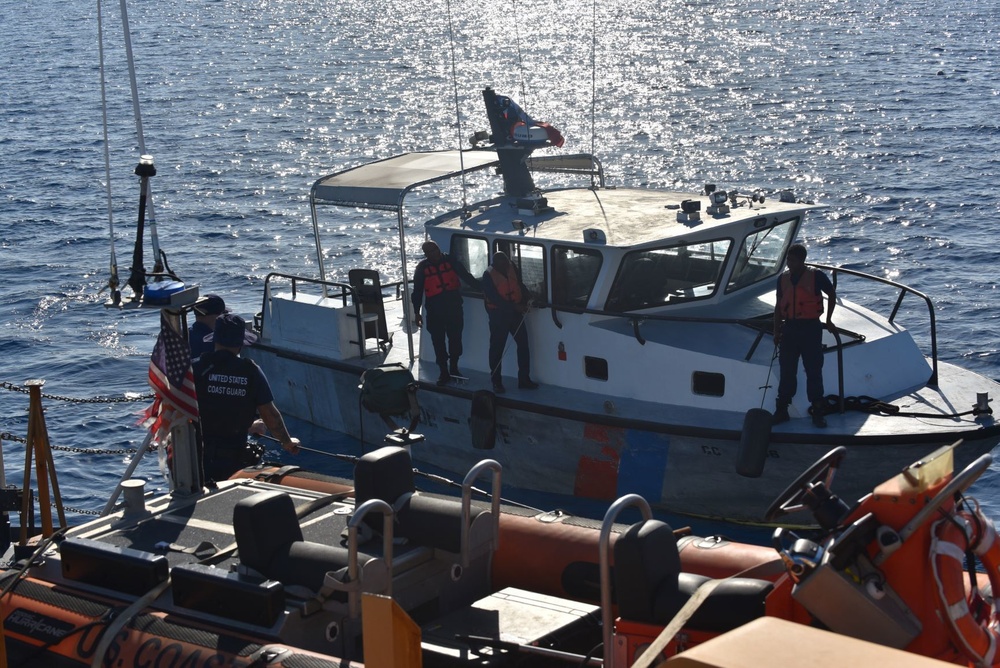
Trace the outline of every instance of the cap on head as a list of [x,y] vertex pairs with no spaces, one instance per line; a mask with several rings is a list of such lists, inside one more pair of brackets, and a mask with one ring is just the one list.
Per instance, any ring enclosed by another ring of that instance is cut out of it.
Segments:
[[194,304],[194,311],[199,315],[220,315],[225,313],[229,313],[229,309],[227,308],[223,299],[217,295],[213,294],[208,294]]
[[214,343],[221,346],[231,348],[240,348],[246,343],[251,343],[257,338],[246,329],[245,321],[240,316],[230,313],[225,313],[216,319],[213,338]]

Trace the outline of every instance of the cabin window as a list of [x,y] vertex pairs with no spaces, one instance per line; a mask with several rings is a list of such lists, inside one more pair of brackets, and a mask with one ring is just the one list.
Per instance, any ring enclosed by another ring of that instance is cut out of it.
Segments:
[[[456,235],[451,238],[451,245],[449,253],[453,259],[462,263],[474,277],[481,278],[488,267],[490,259],[488,243],[485,239]],[[462,281],[462,290],[466,293],[481,294],[483,290],[470,288]]]
[[589,378],[605,381],[609,380],[607,359],[589,356],[584,356],[584,363],[585,375]]
[[694,394],[721,397],[725,395],[725,378],[724,374],[696,371],[692,375],[692,390]]
[[561,247],[556,246],[552,251],[552,287],[553,291],[552,302],[556,306],[586,309],[601,267],[602,257],[600,251],[590,249]]
[[747,236],[740,246],[732,274],[726,288],[726,292],[732,292],[765,279],[776,276],[780,272],[784,255],[793,238],[797,226],[798,218],[761,230]]
[[497,242],[497,250],[505,253],[518,269],[523,283],[533,298],[544,302],[548,301],[547,285],[545,274],[545,260],[544,247],[537,244],[525,244],[502,240]]
[[625,255],[605,307],[610,311],[628,311],[681,303],[710,297],[716,292],[732,242],[728,238],[709,242],[704,242],[631,252]]

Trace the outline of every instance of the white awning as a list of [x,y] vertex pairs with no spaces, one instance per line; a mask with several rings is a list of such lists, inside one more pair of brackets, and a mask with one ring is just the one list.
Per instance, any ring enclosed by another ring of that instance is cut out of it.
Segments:
[[311,197],[314,204],[320,204],[391,210],[398,210],[406,193],[419,186],[447,179],[498,164],[496,153],[491,150],[459,151],[446,151],[409,153],[354,168],[319,179],[313,186]]

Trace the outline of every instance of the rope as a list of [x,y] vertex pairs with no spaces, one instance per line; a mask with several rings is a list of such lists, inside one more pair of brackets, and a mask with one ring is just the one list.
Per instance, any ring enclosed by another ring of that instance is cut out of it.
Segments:
[[[923,413],[902,411],[900,407],[893,404],[864,395],[844,397],[844,411],[858,411],[877,415],[920,418],[929,419],[951,419],[980,414],[986,412],[974,408],[968,411],[952,413]],[[840,400],[839,396],[831,394],[820,400],[820,405],[823,414],[832,414],[840,412]]]
[[765,384],[759,389],[763,389],[761,400],[761,408],[763,408],[767,390],[770,388],[770,377],[772,372],[773,364],[778,355],[778,347],[776,344],[769,364],[767,378],[766,376]]
[[500,361],[498,362],[496,367],[491,368],[490,373],[490,377],[492,378],[497,369],[502,365],[503,358],[506,354],[509,348],[511,341],[513,341],[524,325],[526,313],[522,313],[518,326],[513,333],[509,333],[506,335],[506,339],[503,351],[500,356]]
[[113,303],[116,304],[120,303],[120,293],[118,289],[120,284],[115,248],[115,241],[113,215],[113,204],[111,186],[111,174],[108,131],[105,62],[103,43],[102,3],[98,2],[97,12],[98,24],[98,41],[100,65],[100,74],[102,113],[103,147],[106,183],[105,187],[107,200],[110,243],[110,273],[107,286],[110,290]]
[[[126,0],[120,0],[120,9],[126,54],[137,138],[140,155],[147,155],[139,101],[139,98],[135,67],[135,60],[132,47],[131,32],[128,15]],[[154,212],[152,190],[147,184],[146,204],[148,211],[151,244],[155,263],[160,261],[160,252]]]
[[[101,404],[126,403],[152,400],[156,396],[152,393],[141,394],[127,393],[119,397],[104,397],[80,398],[57,395],[42,393],[41,397],[46,399],[83,404]],[[29,389],[6,381],[0,381],[0,389],[3,389],[24,394],[29,394]]]

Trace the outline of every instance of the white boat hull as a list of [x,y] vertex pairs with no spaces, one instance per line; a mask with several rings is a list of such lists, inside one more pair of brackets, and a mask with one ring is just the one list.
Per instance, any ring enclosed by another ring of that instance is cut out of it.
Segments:
[[[459,474],[487,455],[502,464],[507,487],[608,501],[627,493],[639,493],[655,507],[678,514],[757,524],[774,497],[811,464],[836,445],[845,445],[849,451],[838,478],[837,493],[844,499],[860,498],[887,477],[938,446],[965,439],[956,452],[958,467],[993,449],[1000,438],[996,427],[969,419],[914,423],[913,418],[870,415],[854,412],[827,416],[829,428],[816,430],[806,418],[773,428],[761,477],[749,478],[736,473],[744,415],[738,412],[710,411],[684,411],[692,420],[682,423],[662,419],[666,411],[632,401],[632,411],[643,418],[629,418],[586,407],[586,399],[574,403],[572,394],[554,387],[525,392],[511,387],[505,395],[497,397],[497,437],[493,450],[475,449],[470,424],[473,391],[489,387],[484,373],[462,385],[435,386],[436,366],[425,373],[417,394],[421,416],[416,431],[426,439],[412,448],[413,459]],[[263,367],[271,383],[277,405],[288,415],[380,445],[388,427],[379,417],[362,410],[357,396],[361,373],[385,359],[381,354],[351,361],[330,361],[304,355],[281,354],[266,346],[256,346],[246,352]],[[966,373],[950,365],[942,365],[943,378]],[[925,403],[917,392],[912,400]],[[601,396],[589,400],[603,403]]]

